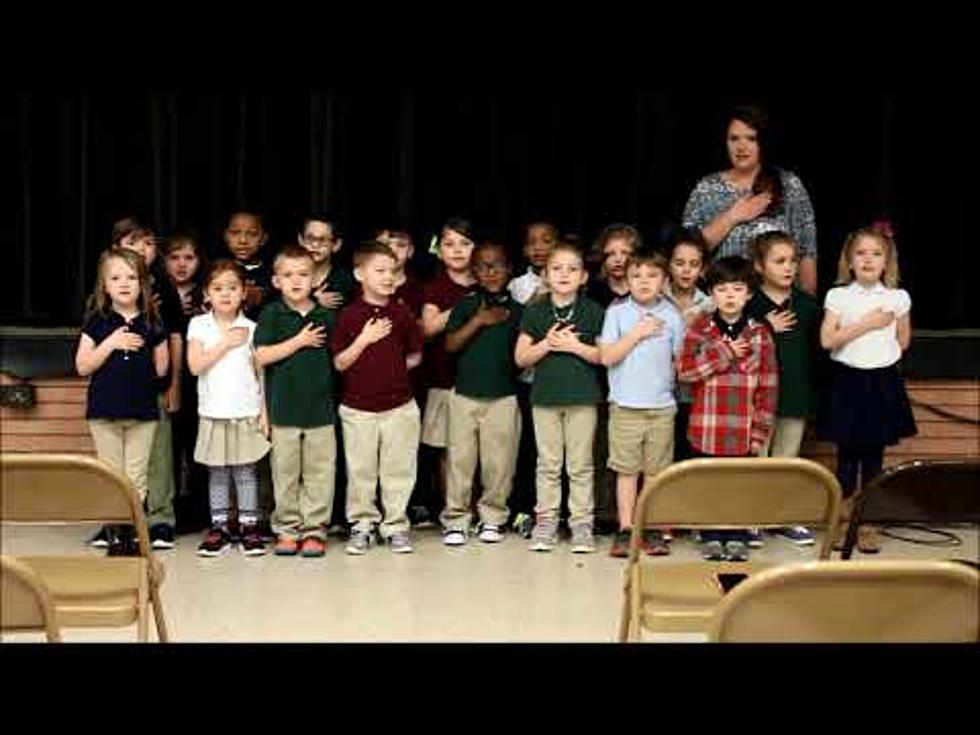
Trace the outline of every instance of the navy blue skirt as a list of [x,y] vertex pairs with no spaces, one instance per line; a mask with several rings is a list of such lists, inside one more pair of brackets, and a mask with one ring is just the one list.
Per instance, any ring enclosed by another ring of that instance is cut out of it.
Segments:
[[917,431],[910,403],[897,364],[883,368],[869,369],[854,368],[834,361],[821,409],[818,413],[817,432],[819,438],[833,441],[840,445],[859,448],[864,447],[872,448],[894,445],[902,438],[915,435]]

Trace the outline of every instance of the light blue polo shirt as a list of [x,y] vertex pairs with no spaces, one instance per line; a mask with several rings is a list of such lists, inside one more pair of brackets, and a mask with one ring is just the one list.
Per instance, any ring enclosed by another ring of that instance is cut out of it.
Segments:
[[674,358],[681,353],[686,325],[677,308],[665,298],[660,298],[653,304],[644,308],[631,297],[611,305],[606,311],[601,338],[602,343],[608,345],[617,341],[630,331],[645,314],[651,314],[664,322],[664,328],[657,334],[646,338],[637,344],[620,363],[608,368],[609,401],[622,407],[647,409],[676,407],[674,392],[675,379]]

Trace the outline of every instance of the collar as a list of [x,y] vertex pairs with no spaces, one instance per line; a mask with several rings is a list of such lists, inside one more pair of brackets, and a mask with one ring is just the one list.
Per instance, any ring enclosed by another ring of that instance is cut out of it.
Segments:
[[880,280],[871,287],[866,287],[862,285],[856,280],[853,280],[848,288],[856,293],[868,295],[880,293],[884,293],[887,289]]
[[734,323],[730,324],[721,317],[718,311],[712,313],[712,319],[724,336],[733,339],[737,339],[740,334],[748,325],[748,314],[744,309],[742,314],[738,320]]
[[638,311],[644,314],[651,314],[659,309],[664,301],[664,296],[659,297],[651,304],[647,306],[644,306],[640,304],[634,299],[632,295],[627,295],[625,298],[626,302]]

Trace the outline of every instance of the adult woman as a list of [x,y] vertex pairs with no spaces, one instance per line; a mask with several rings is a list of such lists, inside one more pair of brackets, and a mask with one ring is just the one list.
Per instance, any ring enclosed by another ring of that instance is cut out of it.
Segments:
[[730,117],[727,130],[727,147],[731,168],[703,178],[697,183],[686,204],[683,217],[683,226],[700,228],[713,258],[737,254],[748,258],[748,245],[755,236],[767,231],[778,230],[789,233],[799,245],[801,258],[799,273],[800,287],[814,295],[817,287],[816,233],[813,209],[808,194],[796,174],[771,166],[763,154],[768,119],[764,111],[754,105],[735,108]]

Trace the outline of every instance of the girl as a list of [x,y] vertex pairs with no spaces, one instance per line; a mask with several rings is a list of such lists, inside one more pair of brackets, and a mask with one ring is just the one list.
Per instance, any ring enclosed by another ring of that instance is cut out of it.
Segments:
[[643,246],[640,234],[634,227],[624,224],[613,224],[604,228],[592,246],[589,258],[593,263],[600,263],[595,277],[590,279],[587,289],[587,295],[606,309],[612,302],[629,295],[629,287],[626,275],[626,268],[629,257]]
[[[140,256],[126,250],[107,250],[98,261],[96,284],[90,299],[75,358],[76,370],[81,377],[90,376],[86,414],[98,458],[129,476],[142,502],[146,499],[149,458],[159,415],[157,405],[158,379],[166,374],[169,357],[166,337],[151,295],[146,263]],[[134,529],[127,527],[103,528],[92,543],[109,546],[109,555],[132,555],[137,553]]]
[[[206,493],[207,473],[192,458],[197,435],[198,412],[196,379],[190,372],[187,361],[183,359],[180,370],[180,406],[173,418],[173,470],[176,487],[174,503],[177,531],[183,533],[197,532],[208,526],[208,506]],[[181,335],[186,333],[190,318],[204,312],[202,288],[200,282],[203,260],[203,254],[196,237],[189,233],[176,233],[170,237],[164,248],[164,261],[167,274],[180,302],[179,321]]]
[[[829,290],[825,302],[825,313],[820,332],[821,345],[831,353],[832,372],[826,408],[818,424],[818,435],[837,442],[837,476],[845,495],[845,516],[849,514],[854,492],[878,474],[882,467],[884,447],[916,433],[914,418],[897,363],[909,345],[911,336],[911,301],[907,291],[897,288],[899,278],[896,247],[888,223],[878,223],[871,227],[857,230],[846,239],[839,261],[837,282],[843,285]],[[859,529],[858,547],[863,553],[874,553],[880,549],[876,530],[869,526]]]
[[188,363],[191,373],[198,376],[198,399],[200,419],[194,459],[209,468],[209,490],[211,529],[198,548],[200,556],[217,556],[230,545],[228,522],[230,504],[230,485],[233,477],[237,493],[239,522],[242,528],[242,550],[246,556],[263,555],[265,550],[258,526],[258,480],[256,464],[269,451],[267,418],[260,385],[260,375],[251,344],[256,323],[245,317],[242,311],[246,281],[242,266],[229,259],[221,259],[212,264],[204,281],[205,295],[211,310],[190,320],[188,331]]

